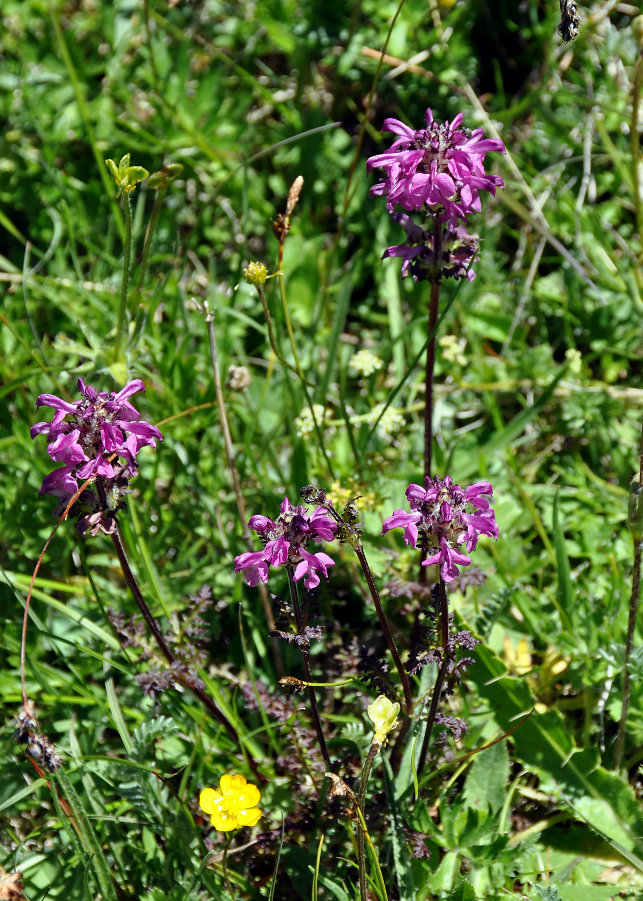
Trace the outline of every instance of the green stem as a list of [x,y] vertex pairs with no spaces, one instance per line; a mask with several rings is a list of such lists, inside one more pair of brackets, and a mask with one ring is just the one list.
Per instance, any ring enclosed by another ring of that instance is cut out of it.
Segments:
[[366,792],[368,782],[373,762],[380,749],[380,743],[373,740],[364,764],[361,775],[357,798],[357,802],[359,818],[358,823],[358,855],[359,873],[360,901],[367,901],[366,882],[365,841],[365,821],[364,812]]
[[[247,525],[248,519],[238,471],[235,460],[235,453],[228,421],[221,380],[216,339],[214,328],[214,313],[208,310],[204,313],[208,332],[210,351],[217,403],[224,443],[227,465],[232,479],[237,508],[242,527],[244,542],[249,551],[253,551],[253,542]],[[260,596],[269,632],[275,632],[276,626],[272,609],[265,584],[259,581]],[[271,638],[272,648],[275,665],[279,675],[283,675],[283,662],[277,638]]]
[[297,351],[294,333],[290,317],[285,287],[285,279],[281,272],[279,276],[280,292],[284,317],[294,359],[296,371],[301,382],[308,406],[311,412],[317,440],[325,460],[331,479],[335,478],[334,472],[326,451],[323,435],[320,425],[317,421],[313,407],[313,402],[307,387],[308,383],[303,372]]
[[226,845],[223,853],[222,866],[225,886],[231,898],[234,898],[228,875],[227,866],[227,858],[232,838],[232,834],[228,833],[226,837]]
[[132,243],[132,218],[131,203],[128,192],[126,190],[123,194],[123,206],[125,229],[123,263],[123,273],[122,278],[118,321],[114,353],[115,359],[118,360],[120,356],[122,339],[126,316],[130,266]]
[[[634,537],[634,548],[632,582],[632,589],[629,606],[628,627],[625,650],[624,667],[623,694],[621,715],[615,753],[615,769],[620,768],[623,753],[631,692],[631,684],[629,668],[629,660],[632,652],[640,597],[642,544],[638,530]],[[639,465],[638,481],[639,491],[643,481],[643,427],[642,425]]]
[[413,702],[409,679],[403,664],[388,622],[382,607],[380,598],[361,544],[355,544],[354,549],[367,582],[369,589],[387,645],[392,656],[402,684],[405,702],[405,712],[410,715],[413,707]]
[[158,218],[159,212],[168,187],[162,186],[157,189],[150,219],[145,237],[139,276],[137,282],[137,291],[141,291],[146,273],[148,260],[150,249]]
[[641,196],[640,174],[639,135],[639,110],[643,85],[643,55],[639,57],[634,69],[632,92],[632,115],[630,125],[630,133],[632,160],[632,173],[635,214],[639,239],[639,259],[643,261],[643,200]]
[[[310,684],[306,686],[311,709],[313,721],[319,744],[327,769],[331,770],[331,763],[324,736],[314,690]],[[298,634],[303,635],[304,623],[299,602],[298,590],[292,566],[287,565],[287,569],[291,600]],[[307,682],[312,682],[308,647],[305,643],[300,646],[305,677]]]
[[284,358],[277,346],[272,320],[265,294],[261,285],[257,285],[256,287],[259,295],[267,325],[269,342],[272,350],[275,355],[285,368],[294,373],[309,387],[314,388],[314,384],[305,378],[298,367],[292,364]]

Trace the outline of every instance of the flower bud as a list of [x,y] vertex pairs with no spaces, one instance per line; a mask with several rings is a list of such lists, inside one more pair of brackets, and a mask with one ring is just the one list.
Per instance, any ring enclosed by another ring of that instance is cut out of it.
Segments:
[[373,703],[368,706],[367,711],[369,718],[375,727],[374,741],[383,744],[386,742],[388,734],[397,726],[397,719],[400,709],[400,704],[391,702],[385,695],[380,695]]
[[262,286],[265,282],[268,276],[267,268],[263,263],[257,262],[250,262],[247,267],[243,270],[243,278],[246,283],[256,286]]

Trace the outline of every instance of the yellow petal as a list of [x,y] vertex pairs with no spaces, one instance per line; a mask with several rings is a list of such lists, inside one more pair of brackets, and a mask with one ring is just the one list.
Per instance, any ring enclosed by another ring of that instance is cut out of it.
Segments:
[[227,796],[226,801],[226,806],[231,809],[239,810],[254,807],[259,804],[261,795],[257,787],[251,784],[247,784],[244,788],[234,793],[234,796]]
[[210,788],[206,788],[201,791],[199,799],[199,805],[204,812],[211,814],[218,808],[221,798],[221,793],[214,789]]
[[255,825],[262,816],[262,811],[257,808],[247,810],[243,810],[238,813],[236,818],[239,826],[247,826],[251,827]]
[[225,794],[234,792],[235,793],[246,785],[246,780],[242,775],[238,774],[233,775],[229,774],[224,774],[221,778],[219,783],[221,792]]

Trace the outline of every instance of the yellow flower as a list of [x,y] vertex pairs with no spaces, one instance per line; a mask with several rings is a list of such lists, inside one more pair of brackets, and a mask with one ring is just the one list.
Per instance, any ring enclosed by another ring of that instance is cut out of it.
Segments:
[[199,802],[201,809],[206,813],[211,815],[211,824],[219,831],[227,832],[243,826],[255,826],[262,815],[262,811],[257,808],[261,796],[259,790],[255,785],[247,783],[245,778],[239,774],[225,774],[221,777],[218,789],[205,788],[200,792]]
[[385,744],[388,734],[397,726],[397,719],[400,709],[400,704],[391,702],[386,696],[380,695],[374,702],[367,707],[368,716],[375,727],[375,731],[374,740],[380,744]]

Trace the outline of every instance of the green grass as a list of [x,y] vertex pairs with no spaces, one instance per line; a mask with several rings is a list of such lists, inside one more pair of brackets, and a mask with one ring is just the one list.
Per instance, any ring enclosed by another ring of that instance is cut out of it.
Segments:
[[[260,825],[233,835],[226,866],[235,899],[260,899],[359,898],[355,825],[343,800],[318,798],[322,772],[305,696],[283,691],[259,594],[233,572],[233,558],[246,549],[217,406],[207,327],[197,303],[212,311],[225,406],[247,513],[276,516],[281,499],[311,482],[346,500],[357,496],[365,548],[399,647],[407,648],[420,598],[396,594],[391,581],[413,582],[418,560],[394,531],[380,538],[382,520],[403,505],[406,485],[422,480],[423,359],[429,287],[400,279],[398,262],[379,258],[399,238],[364,162],[390,142],[379,130],[388,115],[419,126],[428,105],[441,120],[463,111],[466,125],[501,135],[509,153],[487,161],[506,183],[471,224],[483,240],[475,281],[443,286],[441,336],[454,335],[459,353],[437,344],[435,471],[465,485],[485,478],[493,482],[499,541],[481,540],[474,562],[487,578],[451,596],[457,623],[484,641],[446,712],[467,718],[469,732],[458,744],[435,750],[414,791],[411,729],[399,768],[375,760],[367,795],[367,822],[391,900],[524,897],[588,901],[638,897],[642,889],[640,778],[643,714],[639,626],[630,665],[632,691],[622,766],[615,763],[632,573],[632,541],[626,527],[629,482],[639,467],[643,360],[641,249],[631,133],[640,30],[634,5],[598,3],[583,9],[580,38],[564,47],[556,35],[558,5],[405,0],[378,71],[375,53],[383,47],[398,3],[274,0],[190,3],[4,0],[0,77],[0,291],[0,458],[3,471],[0,606],[4,636],[0,688],[3,709],[0,862],[7,872],[22,871],[27,899],[224,899],[223,838],[198,810],[198,792],[230,771],[252,780],[251,755],[263,778]],[[136,613],[108,537],[77,539],[71,520],[60,526],[44,558],[33,593],[26,647],[26,687],[44,732],[63,756],[63,779],[41,778],[13,736],[21,701],[19,661],[22,613],[33,569],[54,524],[54,499],[37,493],[50,464],[43,438],[29,438],[41,392],[75,397],[77,376],[107,392],[140,377],[147,387],[136,406],[165,436],[156,453],[146,448],[120,526],[142,593],[169,639],[182,633],[202,585],[212,590],[203,681],[242,739],[236,745],[188,689],[168,687],[153,703],[135,677],[165,666],[154,648],[123,647],[106,611]],[[348,544],[332,548],[337,563],[317,595],[323,638],[311,647],[312,675],[321,683],[356,675],[356,642],[381,655],[386,649],[355,557]],[[334,770],[354,791],[373,734],[365,710],[378,692],[363,680],[317,691]],[[180,162],[161,204],[142,280],[143,247],[156,193],[143,183],[131,194],[134,238],[126,339],[115,355],[123,256],[123,211],[104,161],[126,155],[150,172]],[[265,290],[280,355],[293,367],[281,284],[305,383],[272,352],[262,306],[241,271],[253,259],[276,271],[278,247],[271,225],[298,174],[305,182],[284,247],[283,278],[268,279]],[[365,381],[352,375],[348,361],[367,346],[384,364]],[[389,402],[404,419],[393,435],[374,425],[373,408]],[[310,401],[328,410],[319,434],[297,423]],[[302,678],[301,657],[293,644],[280,643],[284,673]],[[227,384],[229,366],[246,366],[252,380],[243,392]],[[277,570],[268,585],[277,615],[288,589]],[[415,695],[430,693],[436,673],[428,666],[414,682]],[[508,739],[469,755],[507,732]]]

